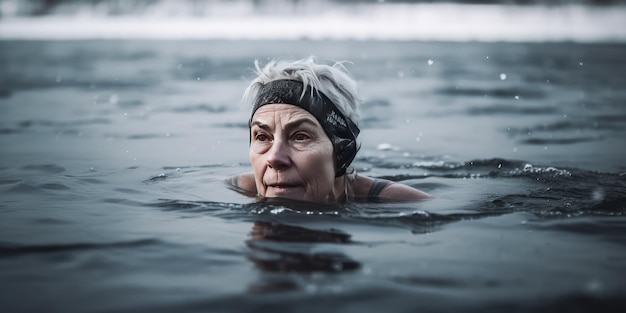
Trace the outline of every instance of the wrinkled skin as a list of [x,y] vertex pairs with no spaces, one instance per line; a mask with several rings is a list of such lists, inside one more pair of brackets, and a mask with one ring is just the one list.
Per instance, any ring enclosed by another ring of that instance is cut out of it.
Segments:
[[324,201],[334,197],[334,189],[335,173],[333,157],[333,145],[314,116],[305,110],[296,106],[288,104],[269,104],[263,106],[256,111],[251,122],[251,141],[249,155],[254,171],[254,177],[257,193],[265,197],[279,197],[309,201]]

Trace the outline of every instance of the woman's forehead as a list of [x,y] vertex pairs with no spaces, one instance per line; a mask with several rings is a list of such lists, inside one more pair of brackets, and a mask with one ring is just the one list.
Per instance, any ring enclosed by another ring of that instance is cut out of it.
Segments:
[[316,125],[321,126],[315,117],[307,111],[295,105],[289,104],[268,104],[261,107],[257,110],[252,118],[252,121],[257,121],[265,123],[271,122],[277,119],[284,123],[288,123],[292,121],[305,119],[313,121]]

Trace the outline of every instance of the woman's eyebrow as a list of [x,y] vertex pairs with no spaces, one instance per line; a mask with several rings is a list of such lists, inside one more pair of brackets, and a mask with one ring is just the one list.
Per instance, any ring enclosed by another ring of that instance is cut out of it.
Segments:
[[[309,124],[310,126],[317,127],[317,124],[312,119],[304,117],[305,118],[295,119],[297,120],[290,121],[285,125],[284,129],[289,130],[296,128],[304,124]],[[251,122],[251,127],[256,126],[264,130],[269,131],[271,130],[270,126],[259,121],[256,120]]]
[[270,129],[269,125],[263,123],[258,121],[252,121],[251,123],[251,127],[256,125],[258,127],[264,130],[269,131],[270,131]]
[[317,127],[317,123],[311,119],[306,117],[298,119],[289,122],[284,126],[285,130],[289,130],[297,128],[303,125],[304,124],[309,124],[310,126]]

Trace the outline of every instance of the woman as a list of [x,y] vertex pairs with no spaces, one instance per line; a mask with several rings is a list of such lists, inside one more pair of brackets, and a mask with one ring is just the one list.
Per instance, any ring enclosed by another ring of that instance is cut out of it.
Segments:
[[361,101],[358,97],[356,82],[349,77],[344,67],[338,62],[332,66],[315,63],[313,58],[290,62],[280,62],[272,61],[262,68],[255,62],[257,77],[244,92],[244,101],[253,106],[249,122],[250,136],[249,156],[254,172],[233,177],[229,182],[238,189],[265,198],[277,197],[318,202],[342,202],[352,200],[388,200],[407,201],[431,198],[428,194],[408,186],[381,179],[376,179],[360,175],[350,166],[358,150],[356,139],[359,133],[358,122],[359,117],[358,106]]

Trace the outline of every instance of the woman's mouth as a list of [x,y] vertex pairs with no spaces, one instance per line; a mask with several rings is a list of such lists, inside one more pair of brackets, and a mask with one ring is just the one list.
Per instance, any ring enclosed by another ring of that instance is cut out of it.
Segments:
[[299,184],[291,183],[274,183],[272,184],[268,184],[267,187],[270,194],[269,196],[273,195],[278,196],[283,196],[289,194],[293,192],[301,187]]

